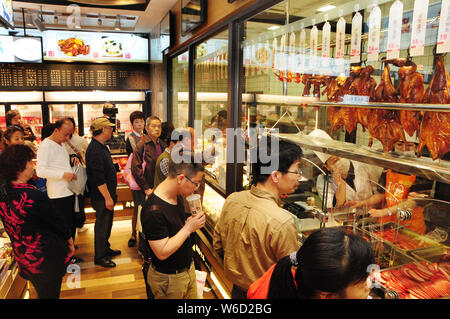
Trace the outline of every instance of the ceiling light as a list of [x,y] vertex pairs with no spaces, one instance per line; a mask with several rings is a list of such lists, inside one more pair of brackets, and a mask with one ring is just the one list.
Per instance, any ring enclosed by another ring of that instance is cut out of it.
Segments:
[[269,29],[267,30],[275,30],[281,27],[276,25],[275,25],[267,28]]
[[322,12],[328,11],[337,7],[333,5],[327,5],[322,7],[316,10]]
[[54,18],[54,24],[58,24],[58,17],[55,13]]
[[97,26],[102,26],[102,20],[99,16],[98,20],[97,24],[99,25]]

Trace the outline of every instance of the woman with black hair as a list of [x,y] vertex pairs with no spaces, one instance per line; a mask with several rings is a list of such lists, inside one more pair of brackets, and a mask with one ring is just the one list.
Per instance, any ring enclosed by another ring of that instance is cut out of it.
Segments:
[[247,297],[253,299],[261,298],[274,299],[367,299],[370,289],[367,280],[369,275],[370,265],[374,264],[374,255],[370,244],[357,235],[347,233],[337,228],[325,228],[311,234],[306,240],[299,250],[283,258],[269,269],[264,275],[250,286]]
[[34,155],[31,149],[24,145],[14,145],[8,147],[0,156],[0,176],[3,182],[0,188],[0,216],[12,243],[14,255],[19,267],[19,274],[24,278],[31,281],[40,299],[46,298],[55,299],[59,298],[62,280],[66,272],[66,268],[74,251],[73,242],[70,229],[66,225],[60,214],[56,211],[48,197],[27,182],[32,177],[34,170],[33,159]]

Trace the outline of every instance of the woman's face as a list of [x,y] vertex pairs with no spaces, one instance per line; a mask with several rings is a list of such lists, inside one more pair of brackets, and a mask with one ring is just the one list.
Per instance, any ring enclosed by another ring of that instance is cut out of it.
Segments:
[[133,128],[136,132],[142,132],[145,126],[145,121],[142,119],[135,119],[132,124]]
[[17,131],[13,133],[10,138],[9,141],[5,139],[6,142],[8,146],[16,145],[21,144],[23,145],[24,143],[24,135],[22,132],[18,131]]
[[20,125],[18,126],[22,125],[22,119],[20,114],[17,114],[16,116],[11,119],[11,125]]

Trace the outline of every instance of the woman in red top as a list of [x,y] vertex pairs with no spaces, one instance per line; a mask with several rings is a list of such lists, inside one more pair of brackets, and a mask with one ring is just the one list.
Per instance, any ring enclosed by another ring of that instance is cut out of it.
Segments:
[[34,154],[30,148],[24,145],[14,145],[6,148],[0,156],[0,175],[2,182],[0,189],[0,216],[13,246],[13,250],[19,269],[20,275],[31,282],[35,288],[40,299],[47,298],[55,299],[59,298],[62,279],[66,272],[66,268],[74,251],[71,233],[64,220],[56,211],[46,195],[26,182],[33,176],[34,166],[32,161]]
[[335,228],[326,228],[315,232],[309,236],[299,250],[283,258],[273,266],[259,279],[250,286],[247,295],[249,299],[366,299],[370,292],[370,286],[368,280],[370,265],[374,264],[374,255],[370,244],[360,237]]

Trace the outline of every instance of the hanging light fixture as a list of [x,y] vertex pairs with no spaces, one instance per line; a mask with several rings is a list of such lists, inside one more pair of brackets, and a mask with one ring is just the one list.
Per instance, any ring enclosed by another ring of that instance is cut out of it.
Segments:
[[59,20],[57,13],[55,12],[53,20],[54,22],[54,24],[58,24]]
[[98,26],[102,26],[102,22],[103,23],[100,15],[99,14],[98,21],[97,22]]

